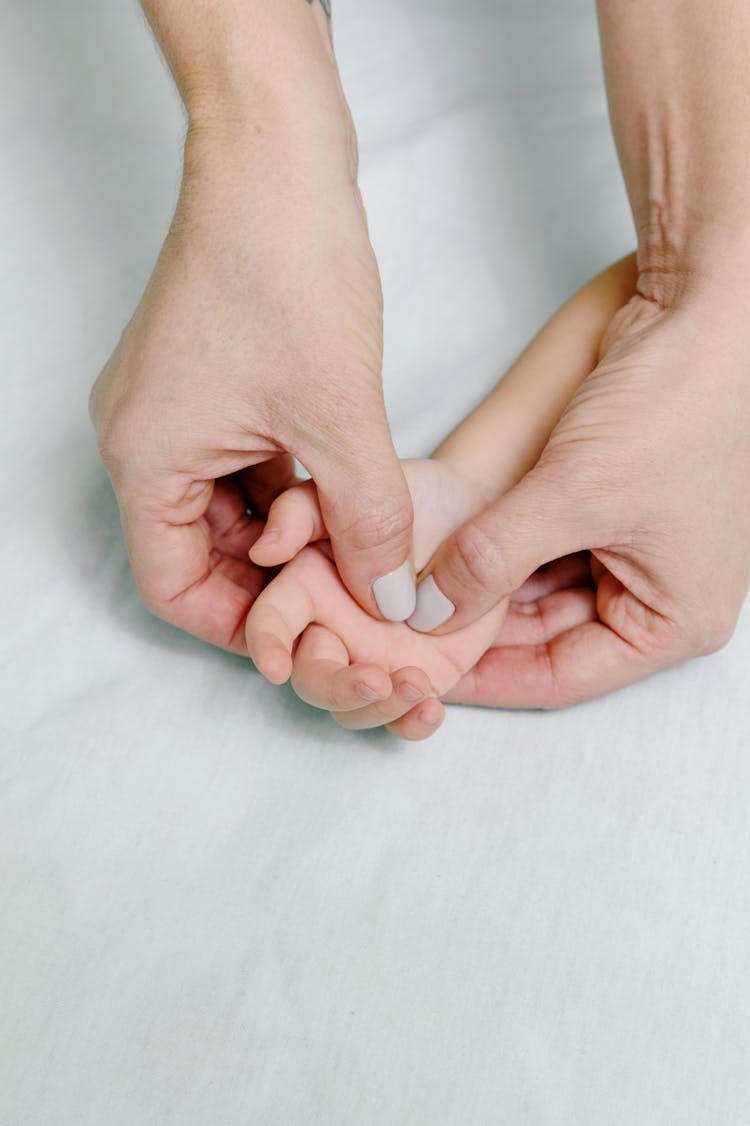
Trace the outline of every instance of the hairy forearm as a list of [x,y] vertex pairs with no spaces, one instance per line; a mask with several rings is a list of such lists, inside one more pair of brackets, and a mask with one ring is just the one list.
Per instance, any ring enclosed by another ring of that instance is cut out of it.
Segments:
[[597,0],[604,65],[613,130],[634,215],[638,237],[639,291],[666,307],[703,286],[725,285],[729,292],[746,276],[745,264],[750,244],[750,168],[747,157],[747,139],[750,134],[750,22],[746,0]]
[[[443,441],[433,455],[482,485],[490,499],[508,490],[536,463],[553,429],[579,385],[596,365],[603,335],[613,316],[635,294],[636,270],[632,253],[592,279],[562,306],[543,327],[487,398]],[[507,437],[500,444],[496,436],[501,432]]]

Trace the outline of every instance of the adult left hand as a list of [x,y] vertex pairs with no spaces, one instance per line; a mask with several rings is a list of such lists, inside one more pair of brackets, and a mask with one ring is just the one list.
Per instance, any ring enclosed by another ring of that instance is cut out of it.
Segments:
[[426,571],[444,598],[427,598],[427,609],[434,605],[433,632],[443,634],[466,625],[520,588],[496,643],[446,697],[447,701],[510,707],[560,707],[611,691],[683,660],[719,649],[730,638],[750,582],[750,330],[738,295],[716,285],[666,308],[639,295],[618,312],[604,337],[599,365],[579,388],[536,465],[513,489],[455,532],[438,551]]

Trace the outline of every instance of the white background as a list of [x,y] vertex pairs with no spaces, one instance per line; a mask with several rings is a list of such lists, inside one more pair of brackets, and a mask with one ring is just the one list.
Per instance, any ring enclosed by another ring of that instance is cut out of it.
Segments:
[[[250,667],[151,619],[138,602],[121,543],[116,508],[86,417],[87,390],[138,299],[169,221],[177,187],[184,117],[135,3],[0,0],[0,255],[2,567],[0,814],[0,1120],[4,1126],[516,1126],[732,1125],[750,1122],[748,976],[750,789],[749,616],[725,651],[559,715],[451,709],[443,729],[424,745],[403,745],[383,733],[352,735],[259,678]],[[423,454],[493,383],[543,319],[581,282],[633,246],[632,227],[608,127],[593,6],[583,1],[338,0],[335,25],[337,55],[360,136],[363,189],[387,302],[385,387],[397,446],[404,455]]]

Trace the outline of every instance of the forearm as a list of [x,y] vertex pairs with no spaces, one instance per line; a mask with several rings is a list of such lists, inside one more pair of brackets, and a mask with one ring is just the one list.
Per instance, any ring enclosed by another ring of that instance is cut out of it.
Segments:
[[638,236],[639,292],[666,307],[705,289],[724,288],[729,294],[745,281],[750,235],[750,169],[747,158],[747,139],[750,132],[750,24],[746,0],[658,0],[597,0],[602,49],[613,130],[632,207]]
[[[536,463],[550,434],[579,385],[597,364],[603,334],[612,317],[635,293],[636,272],[634,255],[630,255],[596,276],[564,304],[543,327],[487,398],[444,440],[433,455],[482,485],[491,497],[497,496],[511,487]],[[503,442],[498,442],[498,433],[504,434]]]
[[330,35],[330,3],[319,0],[247,0],[142,0],[142,5],[172,71],[188,113],[188,142],[193,135],[225,136],[232,145],[246,138],[256,144],[287,139],[304,148],[307,142],[345,149],[356,177],[356,148],[352,124],[339,78]]

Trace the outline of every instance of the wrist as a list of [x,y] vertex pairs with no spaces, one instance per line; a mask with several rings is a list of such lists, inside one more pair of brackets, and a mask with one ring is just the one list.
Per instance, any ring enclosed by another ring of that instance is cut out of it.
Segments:
[[683,219],[679,208],[661,201],[648,204],[648,217],[638,225],[637,292],[665,309],[714,298],[727,303],[742,305],[745,315],[750,294],[750,223],[742,217]]
[[196,4],[182,0],[141,0],[178,85],[188,116],[187,153],[199,154],[205,147],[217,153],[234,149],[258,148],[259,139],[296,151],[302,157],[321,149],[344,153],[351,178],[356,179],[356,138],[333,52],[326,6],[301,0],[276,0],[271,4],[248,0],[241,4],[207,4],[199,23],[195,13]]
[[286,83],[270,84],[260,90],[256,84],[252,91],[225,92],[220,98],[215,91],[195,98],[188,107],[188,125],[185,148],[186,173],[199,168],[206,162],[242,160],[245,155],[255,158],[276,152],[292,166],[328,161],[332,177],[345,176],[351,183],[356,183],[358,174],[358,149],[355,127],[341,88],[330,83],[308,88],[303,97],[287,88]]
[[638,232],[639,291],[665,309],[706,288],[726,291],[743,282],[750,238],[750,186],[744,140],[750,123],[750,81],[745,63],[750,45],[750,28],[742,0],[720,0],[714,5],[695,0],[628,0],[598,0],[603,60],[613,131]]
[[476,457],[463,456],[458,448],[444,443],[433,452],[428,460],[434,462],[461,480],[466,488],[467,497],[471,498],[473,513],[480,511],[496,499],[501,491],[490,486],[481,472],[481,468]]
[[247,223],[279,221],[282,214],[289,225],[315,207],[320,212],[319,201],[340,199],[358,193],[358,155],[356,133],[347,105],[321,104],[314,119],[276,89],[268,98],[250,101],[226,100],[220,105],[204,101],[190,114],[185,143],[181,200],[181,213],[217,217],[221,215],[242,227]]

